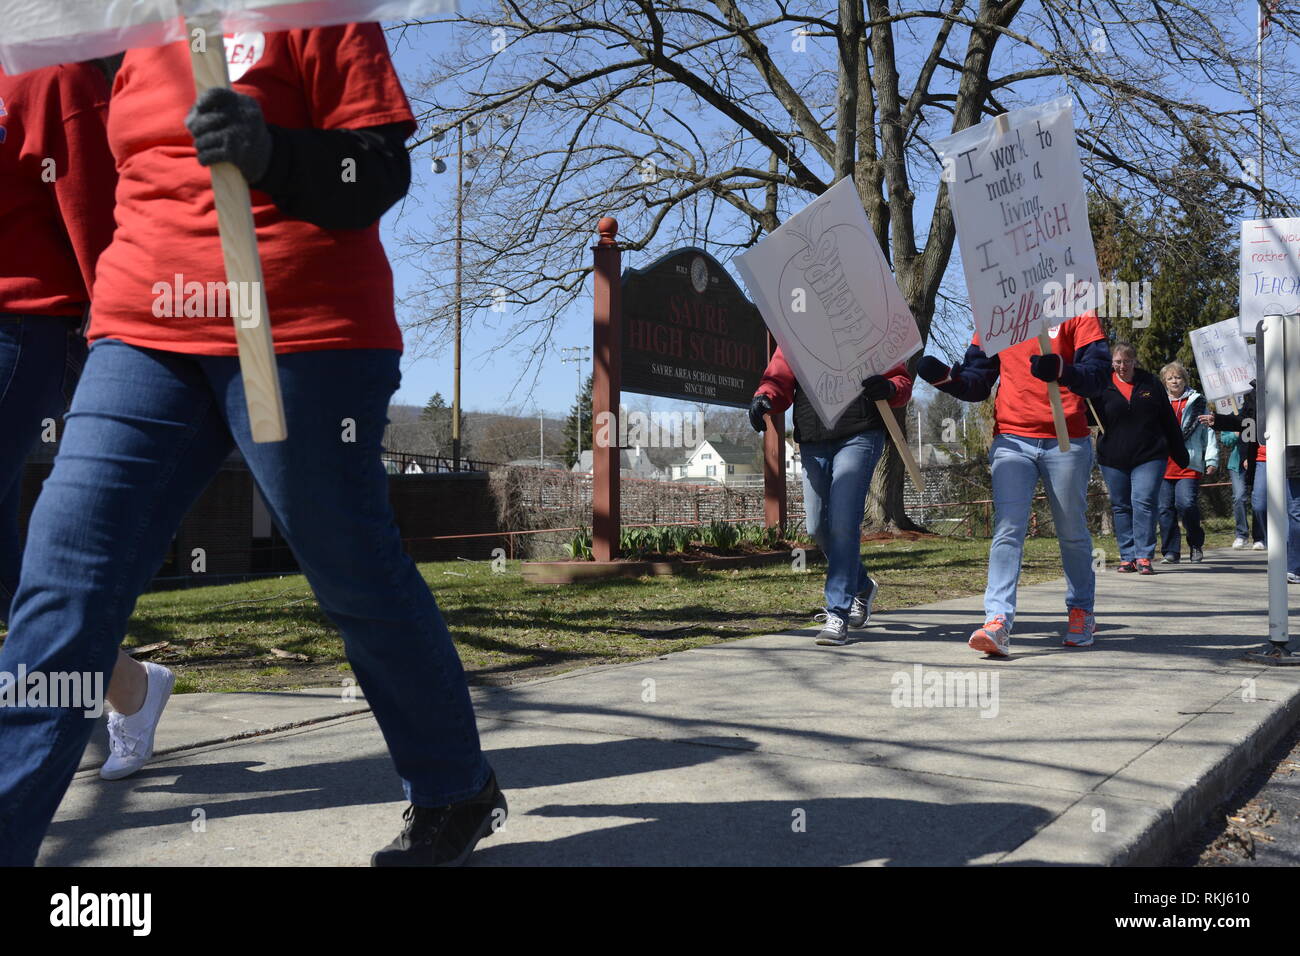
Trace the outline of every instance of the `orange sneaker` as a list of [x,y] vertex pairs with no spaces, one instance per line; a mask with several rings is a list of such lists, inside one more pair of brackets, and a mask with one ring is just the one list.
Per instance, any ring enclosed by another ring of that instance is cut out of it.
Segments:
[[1137,559],[1136,565],[1136,569],[1139,574],[1146,575],[1153,575],[1156,573],[1153,568],[1151,560],[1147,558]]
[[968,642],[968,646],[973,649],[989,655],[1003,657],[1009,656],[1010,638],[1010,629],[1005,616],[999,614],[994,616],[985,623],[983,627],[973,632]]
[[1069,608],[1069,621],[1063,642],[1063,646],[1076,647],[1085,647],[1090,646],[1094,643],[1095,623],[1095,615],[1081,608]]

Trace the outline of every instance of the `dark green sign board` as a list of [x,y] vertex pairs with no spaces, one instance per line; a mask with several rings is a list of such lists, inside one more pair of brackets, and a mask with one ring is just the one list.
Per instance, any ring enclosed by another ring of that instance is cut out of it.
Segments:
[[644,269],[626,269],[622,278],[622,390],[674,399],[748,408],[767,363],[767,330],[756,307],[718,261],[702,249],[686,247],[664,255]]

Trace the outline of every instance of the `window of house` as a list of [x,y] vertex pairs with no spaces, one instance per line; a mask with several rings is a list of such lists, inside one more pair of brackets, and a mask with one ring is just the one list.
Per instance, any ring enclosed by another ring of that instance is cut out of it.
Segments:
[[716,466],[710,465],[706,467],[706,476],[715,476],[716,472]]
[[727,474],[735,474],[735,465],[727,465]]
[[711,460],[714,456],[710,453],[701,453],[701,460]]

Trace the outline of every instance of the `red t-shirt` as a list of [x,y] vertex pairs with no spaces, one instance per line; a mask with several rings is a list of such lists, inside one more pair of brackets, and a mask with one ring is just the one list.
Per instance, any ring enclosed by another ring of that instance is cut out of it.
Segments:
[[11,77],[0,71],[0,312],[74,317],[84,312],[94,277],[95,262],[113,234],[114,165],[104,132],[109,89],[103,73],[91,64],[70,64],[36,70]]
[[1124,382],[1117,372],[1112,374],[1113,383],[1125,400],[1131,402],[1132,392],[1134,387],[1133,383]]
[[[107,129],[118,169],[117,232],[101,259],[96,282],[90,340],[112,337],[142,347],[195,354],[233,356],[237,353],[233,318],[183,314],[192,289],[204,290],[226,279],[209,170],[198,163],[192,139],[183,122],[195,96],[187,44],[129,51],[115,81]],[[250,191],[276,353],[347,348],[403,348],[394,312],[392,272],[380,240],[378,223],[361,230],[329,230],[283,215],[266,193]],[[376,23],[227,37],[226,47],[234,89],[258,100],[268,123],[288,128],[351,129],[394,123],[414,124],[412,113],[390,59],[382,30]]]
[[[1035,439],[1052,438],[1056,436],[1047,384],[1030,373],[1030,356],[1040,353],[1037,336],[1000,352],[1000,382],[995,402],[995,434],[1006,434]],[[1049,330],[1054,352],[1061,355],[1066,363],[1072,362],[1075,352],[1088,344],[1105,339],[1105,334],[1094,311],[1088,311]],[[1061,393],[1069,438],[1085,437],[1089,434],[1084,399],[1062,386]],[[980,345],[977,332],[972,344]]]
[[[1164,477],[1168,479],[1201,478],[1201,473],[1193,469],[1179,467],[1171,457],[1168,461]],[[1176,421],[1182,423],[1182,416],[1188,400],[1185,396],[1179,399],[1171,399],[1171,407]]]

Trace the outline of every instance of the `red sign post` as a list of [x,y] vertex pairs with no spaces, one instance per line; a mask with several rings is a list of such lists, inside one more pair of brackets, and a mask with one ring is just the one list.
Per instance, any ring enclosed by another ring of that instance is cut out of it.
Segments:
[[597,440],[598,422],[618,422],[621,386],[621,248],[616,239],[618,224],[613,217],[604,217],[598,222],[599,241],[593,248],[593,293],[594,297],[592,447],[593,559],[599,563],[619,558],[620,524],[620,452],[617,427],[605,427],[604,441]]

